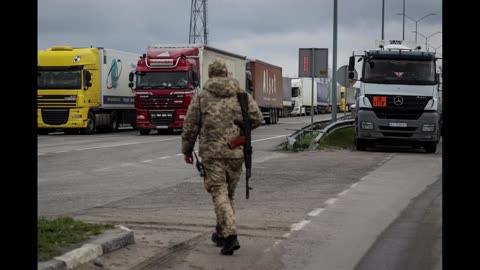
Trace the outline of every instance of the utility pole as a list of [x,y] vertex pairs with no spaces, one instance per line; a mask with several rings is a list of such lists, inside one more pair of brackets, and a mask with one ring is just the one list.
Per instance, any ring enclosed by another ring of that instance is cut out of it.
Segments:
[[336,77],[337,65],[337,16],[338,4],[337,0],[334,0],[334,15],[333,44],[333,56],[332,77],[332,121],[336,121],[337,107],[337,81]]
[[382,0],[382,25],[381,40],[384,40],[384,12],[385,8],[384,6],[385,4],[385,0]]

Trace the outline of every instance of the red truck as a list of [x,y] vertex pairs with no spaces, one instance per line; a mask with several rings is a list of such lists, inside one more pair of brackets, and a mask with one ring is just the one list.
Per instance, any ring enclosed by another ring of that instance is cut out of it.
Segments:
[[160,131],[167,130],[181,130],[184,118],[193,95],[198,91],[208,78],[208,65],[216,59],[221,59],[226,63],[230,76],[238,80],[241,88],[245,89],[246,63],[246,57],[204,45],[188,44],[190,45],[151,45],[147,47],[147,52],[139,59],[136,70],[129,75],[129,86],[135,90],[136,125],[141,135],[149,135],[152,129]]
[[262,111],[264,118],[266,124],[274,124],[278,123],[280,111],[283,110],[283,89],[282,68],[256,59],[248,59],[246,66],[246,80],[247,90],[253,97]]

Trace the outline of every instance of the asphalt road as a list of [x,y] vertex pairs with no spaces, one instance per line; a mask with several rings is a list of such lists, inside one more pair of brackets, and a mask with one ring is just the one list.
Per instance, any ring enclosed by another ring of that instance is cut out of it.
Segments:
[[[38,214],[47,216],[72,215],[85,221],[106,222],[124,225],[134,230],[137,244],[103,256],[105,269],[327,269],[353,269],[381,234],[407,206],[409,202],[435,180],[441,172],[441,148],[433,155],[410,149],[375,149],[364,152],[352,150],[326,150],[315,152],[287,153],[276,149],[285,140],[285,136],[310,123],[310,117],[281,118],[278,125],[264,125],[253,132],[254,157],[251,184],[254,188],[248,201],[244,197],[244,180],[238,186],[236,200],[236,214],[242,248],[232,257],[219,256],[219,250],[209,240],[215,221],[211,200],[193,166],[185,164],[180,153],[180,135],[159,135],[139,136],[138,131],[124,130],[116,134],[76,135],[53,134],[38,137]],[[348,255],[333,252],[344,241],[358,242]],[[321,218],[343,223],[350,226],[325,226]],[[361,212],[367,207],[359,208],[363,199],[363,205],[372,205],[380,208],[369,207],[375,214]],[[388,179],[400,180],[384,182],[377,176],[390,173]],[[327,257],[319,264],[317,254],[330,254],[330,262]],[[80,270],[99,269],[90,263],[82,266]],[[345,268],[327,268],[339,262],[345,262]],[[398,177],[407,169],[411,170],[409,177]],[[329,115],[317,115],[316,120],[329,118]],[[322,234],[316,234],[315,228],[322,228]],[[362,213],[370,218],[357,218]],[[337,212],[336,207],[349,210]],[[390,196],[380,195],[394,193]]]

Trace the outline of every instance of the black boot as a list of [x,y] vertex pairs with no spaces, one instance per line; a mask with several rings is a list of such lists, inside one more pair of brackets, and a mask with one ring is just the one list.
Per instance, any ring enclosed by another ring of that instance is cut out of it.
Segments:
[[226,236],[224,246],[221,250],[221,254],[224,255],[233,255],[235,250],[238,250],[240,247],[240,245],[237,238],[237,235],[231,235],[227,237]]
[[214,242],[215,243],[217,247],[223,247],[225,243],[225,237],[221,237],[215,232],[213,232],[211,238],[212,242]]

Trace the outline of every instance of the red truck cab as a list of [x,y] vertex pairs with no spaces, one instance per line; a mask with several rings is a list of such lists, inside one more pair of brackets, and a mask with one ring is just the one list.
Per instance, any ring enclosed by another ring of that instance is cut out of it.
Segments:
[[192,97],[199,84],[200,73],[199,68],[199,48],[173,46],[169,47],[152,45],[148,47],[147,52],[139,59],[135,73],[130,74],[130,87],[135,90],[136,125],[141,135],[148,135],[152,129],[161,130],[181,130],[186,113]]

